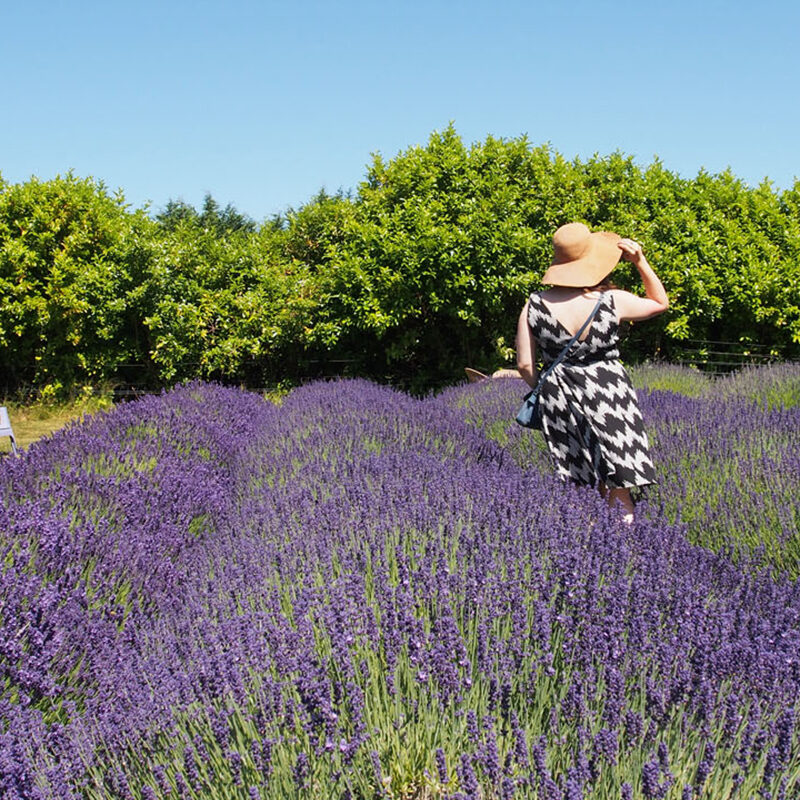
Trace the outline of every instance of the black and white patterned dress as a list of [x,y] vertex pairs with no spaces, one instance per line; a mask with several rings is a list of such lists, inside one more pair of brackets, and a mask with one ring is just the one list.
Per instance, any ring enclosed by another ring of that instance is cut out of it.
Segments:
[[[649,445],[634,389],[618,355],[619,327],[612,293],[605,292],[596,315],[581,340],[575,342],[564,359],[547,377],[540,390],[539,401],[542,414],[542,431],[559,475],[580,484],[594,486],[601,482],[610,488],[641,486],[655,482],[655,472],[649,453]],[[528,323],[541,350],[545,364],[552,363],[573,335],[558,321],[538,294],[532,294],[529,301]]]

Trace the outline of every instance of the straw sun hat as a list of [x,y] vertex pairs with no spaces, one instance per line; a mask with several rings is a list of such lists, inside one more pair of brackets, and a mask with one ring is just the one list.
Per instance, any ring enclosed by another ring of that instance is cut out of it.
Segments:
[[618,244],[622,237],[612,232],[591,232],[585,224],[576,222],[564,225],[557,229],[553,237],[553,261],[542,278],[542,283],[568,287],[591,287],[597,284],[611,272],[619,261],[622,254]]

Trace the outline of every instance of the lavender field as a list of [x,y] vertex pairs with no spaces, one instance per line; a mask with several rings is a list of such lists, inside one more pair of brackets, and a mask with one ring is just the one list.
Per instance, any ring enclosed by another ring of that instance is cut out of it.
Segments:
[[560,798],[791,798],[800,795],[797,712],[800,695],[800,366],[757,369],[713,382],[684,371],[646,370],[635,375],[661,481],[643,496],[636,522],[629,527],[592,492],[564,486],[553,478],[539,436],[512,422],[524,387],[515,379],[458,387],[422,400],[362,381],[314,384],[292,391],[279,407],[240,390],[196,383],[116,408],[32,445],[23,458],[0,460],[0,795],[4,798]]

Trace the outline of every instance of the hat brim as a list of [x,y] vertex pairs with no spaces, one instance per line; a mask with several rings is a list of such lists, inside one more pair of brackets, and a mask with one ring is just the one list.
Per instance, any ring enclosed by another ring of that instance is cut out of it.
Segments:
[[614,267],[618,264],[622,254],[618,244],[622,237],[612,232],[596,232],[591,234],[586,254],[579,259],[567,262],[552,263],[541,279],[542,284],[570,287],[589,287],[598,284],[613,271]]

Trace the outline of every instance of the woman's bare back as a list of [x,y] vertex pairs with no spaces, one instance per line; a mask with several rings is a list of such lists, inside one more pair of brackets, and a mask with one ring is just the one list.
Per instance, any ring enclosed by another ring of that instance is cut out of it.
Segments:
[[[599,298],[600,293],[595,291],[585,292],[584,290],[564,287],[554,287],[541,293],[541,298],[552,315],[565,330],[572,336],[579,330],[591,312]],[[582,342],[589,334],[589,329],[581,337]]]

